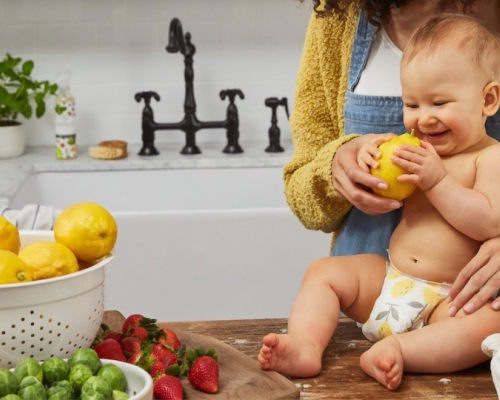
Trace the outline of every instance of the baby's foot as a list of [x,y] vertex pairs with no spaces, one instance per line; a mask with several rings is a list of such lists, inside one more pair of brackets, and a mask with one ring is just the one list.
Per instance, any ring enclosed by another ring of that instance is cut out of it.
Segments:
[[397,389],[401,383],[404,367],[403,359],[399,343],[393,336],[385,338],[381,341],[374,344],[369,350],[362,354],[360,361],[363,371],[372,377],[384,386],[391,390]]
[[270,333],[263,338],[263,344],[257,359],[262,369],[269,370],[274,370],[285,375],[296,377],[309,377],[317,375],[321,370],[321,353],[314,347],[312,343],[298,340],[287,334],[280,334]]

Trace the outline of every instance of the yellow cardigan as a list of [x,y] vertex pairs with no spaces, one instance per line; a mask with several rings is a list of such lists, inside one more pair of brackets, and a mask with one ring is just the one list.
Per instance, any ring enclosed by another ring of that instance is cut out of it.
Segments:
[[352,47],[359,17],[359,7],[353,3],[340,18],[335,15],[318,19],[313,11],[306,36],[296,85],[294,107],[290,120],[294,152],[291,158],[284,168],[285,194],[289,207],[307,229],[334,232],[332,246],[343,218],[351,207],[350,203],[339,199],[332,182],[331,164],[336,150],[344,143],[358,135],[344,135],[344,98],[347,86]]

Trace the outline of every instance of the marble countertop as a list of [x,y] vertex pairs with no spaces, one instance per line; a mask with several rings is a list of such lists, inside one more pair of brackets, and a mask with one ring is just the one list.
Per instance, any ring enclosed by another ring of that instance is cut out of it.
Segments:
[[262,167],[283,167],[292,155],[292,143],[281,143],[286,151],[279,153],[266,153],[265,149],[268,144],[264,142],[241,143],[244,152],[240,154],[226,154],[222,153],[225,143],[210,143],[198,144],[203,154],[193,155],[180,155],[182,145],[176,144],[155,144],[160,154],[155,156],[137,156],[142,144],[128,144],[128,157],[117,160],[100,160],[92,159],[88,154],[88,147],[79,147],[78,158],[70,160],[56,160],[53,146],[39,147],[28,147],[24,155],[16,158],[0,160],[0,207],[7,207],[10,201],[30,173],[78,171],[106,171],[160,169],[205,168],[239,168]]

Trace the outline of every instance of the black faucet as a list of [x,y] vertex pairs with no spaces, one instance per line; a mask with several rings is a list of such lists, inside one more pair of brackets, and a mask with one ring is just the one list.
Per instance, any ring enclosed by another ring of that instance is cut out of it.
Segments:
[[278,152],[283,152],[284,148],[280,144],[280,128],[278,127],[277,110],[278,105],[284,106],[286,112],[287,118],[289,118],[288,103],[286,96],[279,100],[277,97],[265,98],[265,106],[270,107],[272,111],[271,122],[271,126],[268,132],[270,142],[268,147],[264,151],[273,153]]
[[222,90],[219,95],[222,101],[228,96],[229,103],[225,120],[201,122],[196,116],[196,104],[194,96],[193,83],[194,78],[193,59],[196,49],[191,40],[191,35],[188,31],[184,36],[180,19],[174,18],[170,23],[169,40],[166,50],[170,53],[180,52],[184,57],[185,70],[184,71],[185,85],[184,118],[178,123],[159,123],[154,121],[154,114],[151,105],[151,98],[160,101],[160,96],[155,92],[150,91],[140,92],[135,95],[135,99],[138,103],[143,99],[145,104],[142,114],[142,136],[143,146],[138,154],[147,156],[160,154],[154,144],[156,130],[180,130],[186,133],[186,142],[180,154],[200,154],[201,150],[196,144],[195,135],[198,130],[206,128],[225,128],[227,132],[227,144],[223,150],[224,153],[233,154],[244,152],[239,143],[239,123],[238,112],[235,102],[236,95],[243,99],[245,94],[239,89],[230,89]]

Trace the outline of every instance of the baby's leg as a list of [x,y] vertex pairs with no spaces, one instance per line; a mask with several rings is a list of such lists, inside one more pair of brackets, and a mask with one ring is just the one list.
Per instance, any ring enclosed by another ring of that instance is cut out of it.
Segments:
[[365,254],[356,256],[336,257],[329,257],[318,260],[309,267],[303,279],[300,291],[293,305],[288,324],[288,334],[271,333],[263,338],[263,344],[258,357],[261,368],[275,370],[286,375],[298,377],[307,377],[317,375],[321,370],[321,361],[322,355],[336,328],[341,310],[353,319],[364,322],[368,317],[382,286],[385,274],[385,260],[382,256]]
[[397,338],[401,335],[392,335],[374,344],[369,350],[362,354],[360,361],[361,367],[364,372],[376,380],[382,385],[391,390],[397,389],[401,382],[404,369],[404,363],[401,349]]
[[388,337],[374,344],[371,349],[364,353],[361,358],[361,366],[365,372],[390,389],[394,389],[399,386],[403,372],[428,373],[448,373],[463,370],[474,366],[489,359],[481,350],[481,344],[484,339],[491,334],[500,332],[500,316],[497,312],[492,310],[489,303],[469,316],[461,312],[454,317],[447,317],[447,310],[449,302],[443,302],[432,314],[428,325],[414,331]]

